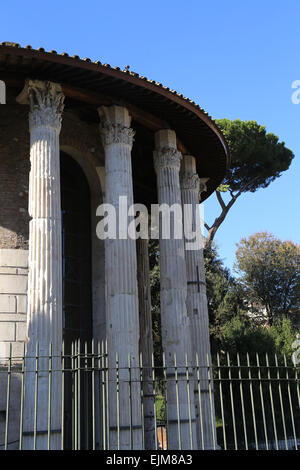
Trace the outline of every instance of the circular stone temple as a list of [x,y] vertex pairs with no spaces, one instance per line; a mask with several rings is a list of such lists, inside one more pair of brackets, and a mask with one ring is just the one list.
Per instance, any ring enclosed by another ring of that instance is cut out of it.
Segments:
[[[199,202],[208,198],[221,183],[229,167],[229,149],[222,132],[206,112],[189,99],[165,86],[131,71],[62,53],[4,42],[0,46],[0,362],[10,361],[17,369],[23,356],[28,370],[36,368],[35,355],[40,355],[39,374],[24,374],[24,398],[20,379],[16,378],[10,386],[13,396],[9,440],[12,449],[21,438],[23,448],[73,448],[74,428],[80,417],[82,425],[76,445],[104,449],[155,449],[157,437],[154,422],[152,368],[153,353],[148,239],[117,236],[105,240],[99,237],[98,226],[104,202],[119,211],[123,197],[128,205],[141,204],[148,210],[147,225],[151,222],[150,212],[152,205],[190,205],[197,213]],[[170,449],[212,448],[215,437],[213,406],[207,368],[210,355],[208,320],[202,247],[189,250],[186,237],[163,237],[159,234],[161,335],[166,371],[168,430],[168,445]],[[62,350],[69,352],[79,342],[91,348],[104,343],[103,356],[107,362],[107,388],[104,396],[92,379],[86,381],[81,398],[76,398],[78,417],[74,418],[74,385],[71,377],[61,371]],[[197,356],[204,368],[200,370],[203,387],[199,398],[199,388],[174,381],[174,368],[183,367],[182,375],[186,374],[186,357],[192,364]],[[92,411],[86,410],[87,397],[94,397],[96,392],[100,398]],[[49,380],[49,346],[53,357],[51,387]],[[21,402],[23,415],[21,433],[18,411]],[[6,405],[0,400],[0,413],[6,413]],[[7,388],[0,375],[0,392]],[[120,382],[116,389],[116,376]]]

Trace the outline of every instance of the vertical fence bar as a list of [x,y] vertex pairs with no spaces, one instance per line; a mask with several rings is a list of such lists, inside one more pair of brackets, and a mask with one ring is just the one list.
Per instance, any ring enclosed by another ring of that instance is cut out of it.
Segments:
[[170,441],[169,428],[169,422],[168,403],[168,383],[166,366],[165,353],[164,351],[163,354],[163,373],[165,384],[165,404],[166,416],[167,430],[166,434],[167,438],[167,450]]
[[98,419],[99,433],[99,446],[98,448],[105,451],[107,446],[106,441],[107,436],[106,425],[106,406],[105,383],[105,358],[103,350],[104,350],[104,346],[103,341],[97,340],[97,359],[96,364],[97,362],[98,372],[99,372],[97,381],[99,384],[99,395],[97,399],[99,408]]
[[299,370],[297,366],[297,365],[296,361],[294,365],[295,367],[295,384],[297,392],[298,404],[298,408],[300,411],[300,391],[298,375],[298,370]]
[[81,343],[80,339],[78,339],[77,358],[77,365],[78,385],[78,401],[77,403],[78,407],[77,411],[78,415],[78,441],[77,439],[78,450],[81,450],[81,406],[82,408],[81,399]]
[[275,413],[274,409],[274,405],[272,389],[272,383],[270,369],[269,358],[267,352],[266,354],[266,363],[268,372],[269,392],[271,408],[273,425],[274,430],[274,434],[275,440],[276,450],[279,450],[278,445],[278,439],[277,430]]
[[34,407],[34,435],[33,450],[36,450],[36,446],[37,428],[37,417],[38,409],[37,411],[38,403],[38,371],[39,351],[39,342],[37,342],[36,347],[35,367],[35,388]]
[[[108,433],[109,435],[109,430],[107,433],[106,424],[106,413],[108,413],[108,407],[106,410],[106,378],[105,365],[106,358],[104,352],[104,344],[102,341],[101,345],[101,349],[99,350],[100,345],[98,342],[98,346],[99,356],[98,363],[100,360],[100,367],[99,380],[101,377],[102,393],[102,403],[101,402],[100,392],[99,395],[99,410],[102,404],[102,411],[103,419],[102,425],[103,439],[103,450],[106,450],[107,446],[106,441],[106,437]],[[101,423],[99,423],[99,431],[101,428]],[[100,417],[100,412],[99,414],[99,419]]]
[[75,339],[74,343],[73,360],[73,366],[72,368],[74,372],[74,450],[78,450],[78,417],[77,410],[78,408],[77,383],[77,342]]
[[[105,425],[106,427],[105,410],[105,383],[103,378],[104,370],[103,359],[102,354],[103,346],[103,342],[100,343],[98,339],[97,344],[97,356],[96,360],[98,372],[98,377],[97,381],[99,388],[99,393],[97,399],[99,410],[98,416],[99,442],[99,449],[106,450],[106,430]],[[102,443],[101,440],[101,431],[102,433]]]
[[62,356],[61,360],[62,374],[61,381],[62,387],[61,392],[62,390],[62,406],[61,425],[61,450],[64,450],[64,418],[65,412],[64,387],[65,375],[64,377],[65,371],[65,342],[63,339],[62,346]]
[[258,370],[258,376],[259,384],[260,396],[262,408],[263,424],[264,428],[265,440],[266,445],[266,449],[269,450],[268,438],[266,422],[265,411],[264,400],[263,396],[262,381],[260,365],[258,353],[256,353],[256,359]]
[[154,429],[155,435],[155,450],[159,449],[158,448],[158,443],[157,426],[157,422],[156,403],[156,399],[157,395],[156,390],[155,369],[154,362],[154,355],[152,351],[151,359],[152,369],[151,373],[153,382],[154,404],[154,421],[155,431]]
[[181,450],[182,446],[181,437],[181,432],[180,413],[179,393],[178,388],[178,375],[177,364],[176,353],[174,353],[174,362],[175,374],[176,394],[177,413],[178,433],[179,446],[179,450]]
[[248,375],[249,379],[250,395],[251,405],[252,413],[253,425],[255,441],[256,450],[258,450],[258,441],[256,424],[256,420],[254,402],[253,391],[252,378],[250,360],[248,352],[247,355],[247,359]]
[[140,353],[139,358],[140,378],[140,394],[141,408],[141,412],[142,432],[142,449],[145,450],[145,436],[144,417],[144,402],[143,383],[143,364],[142,353]]
[[189,424],[190,442],[191,450],[193,450],[193,440],[192,425],[191,408],[190,389],[190,385],[189,370],[187,354],[185,355],[186,369],[186,383],[187,387],[188,407]]
[[240,392],[241,402],[242,412],[243,428],[244,432],[245,444],[246,450],[248,450],[248,440],[246,423],[245,414],[244,402],[243,389],[243,381],[241,369],[240,358],[239,353],[237,353],[237,361],[240,386]]
[[213,442],[213,447],[215,451],[216,449],[216,443],[215,428],[214,421],[215,423],[214,416],[213,401],[212,396],[213,382],[212,371],[210,363],[209,355],[207,354],[207,358],[208,378],[209,395],[210,403],[211,423]]
[[22,359],[21,378],[21,399],[20,414],[20,418],[19,439],[19,450],[22,450],[23,436],[23,424],[24,404],[24,396],[25,392],[24,388],[25,380],[25,341],[23,344],[23,355]]
[[199,357],[197,351],[196,353],[196,359],[197,379],[198,396],[199,410],[200,426],[201,432],[202,450],[206,449],[205,448],[204,437],[203,416],[202,404],[201,389],[200,370],[199,361]]
[[[92,356],[92,361],[91,365],[92,369],[92,378],[91,376],[92,382],[92,449],[95,450],[96,448],[96,439],[95,420],[96,416],[95,407],[95,355],[94,338],[92,338],[92,352],[91,350]],[[100,412],[101,408],[99,408],[99,414],[100,416]]]
[[118,450],[120,450],[120,399],[119,394],[120,390],[119,377],[119,366],[118,353],[116,353],[116,381],[117,401],[117,434]]
[[285,415],[283,405],[282,395],[281,384],[280,371],[277,356],[276,352],[275,354],[275,362],[277,370],[278,391],[279,393],[280,403],[281,413],[283,428],[284,433],[285,443],[286,450],[288,450],[287,439],[286,426],[285,419]]
[[284,353],[284,363],[286,370],[286,376],[287,384],[288,394],[290,409],[291,419],[293,434],[295,445],[295,449],[298,450],[297,440],[296,435],[295,425],[294,418],[293,408],[291,396],[290,385],[290,381],[288,368],[286,359],[286,355]]
[[73,394],[72,418],[72,444],[73,450],[77,450],[77,383],[76,362],[76,347],[77,345],[76,340],[72,343],[71,363],[73,365],[71,366],[72,370],[72,386],[74,391]]
[[[95,364],[96,370],[94,371],[99,373],[95,375],[95,386],[98,392],[98,396],[95,396],[95,425],[96,447],[99,450],[106,450],[106,432],[105,427],[106,423],[106,419],[103,411],[105,411],[105,384],[103,380],[103,374],[104,368],[103,364],[102,351],[103,346],[98,340],[95,349]],[[97,421],[98,423],[98,434],[97,431]],[[97,416],[97,406],[99,411]]]
[[8,444],[8,440],[9,420],[9,416],[10,400],[10,396],[11,376],[11,371],[12,351],[12,343],[10,343],[9,348],[8,368],[7,373],[7,388],[6,407],[6,411],[5,432],[5,447],[4,445],[5,450],[7,450]]
[[230,395],[231,403],[232,420],[233,424],[234,440],[235,450],[238,450],[237,437],[236,427],[235,414],[234,404],[233,397],[232,381],[231,370],[230,360],[229,353],[227,353],[227,360],[229,376]]
[[295,364],[295,380],[297,391],[298,405],[299,410],[300,408],[300,391],[298,375],[298,368],[296,362]]
[[48,366],[49,364],[48,373],[48,440],[47,445],[49,451],[50,449],[50,443],[51,423],[51,406],[52,378],[52,356],[53,352],[52,347],[52,341],[49,346],[49,353]]
[[220,361],[219,353],[217,353],[217,360],[218,372],[219,384],[220,404],[221,410],[222,426],[223,436],[224,446],[224,450],[227,450],[226,431],[226,425],[224,413],[223,395],[222,382],[222,377]]
[[295,384],[297,392],[298,404],[298,408],[300,411],[300,395],[298,373],[298,369],[296,361],[294,365],[295,369]]
[[107,410],[107,448],[109,451],[110,447],[110,418],[109,411],[110,407],[109,388],[109,383],[108,364],[108,354],[107,341],[106,339],[105,348],[105,360],[106,368],[105,366],[106,376],[106,390]]
[[130,448],[132,451],[133,447],[133,441],[132,422],[132,386],[131,382],[132,378],[131,369],[131,358],[129,353],[128,355],[128,367],[129,393],[129,412],[130,432]]
[[85,341],[84,348],[84,354],[83,377],[83,401],[84,399],[83,408],[83,415],[84,419],[83,426],[84,432],[83,430],[85,441],[85,449],[88,450],[89,448],[89,406],[90,408],[89,401],[89,397],[90,399],[89,392],[89,357],[87,345],[87,341]]

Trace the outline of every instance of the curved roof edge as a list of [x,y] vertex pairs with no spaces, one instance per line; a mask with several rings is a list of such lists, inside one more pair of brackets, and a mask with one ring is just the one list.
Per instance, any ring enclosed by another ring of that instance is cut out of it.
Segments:
[[[20,58],[27,59],[38,59],[42,62],[55,63],[65,67],[78,68],[85,70],[87,74],[91,73],[104,75],[115,82],[127,82],[129,86],[138,89],[145,89],[152,94],[160,95],[160,101],[171,101],[174,108],[182,107],[181,111],[185,110],[201,120],[205,126],[221,145],[223,149],[223,159],[220,155],[216,160],[223,160],[221,171],[217,171],[213,181],[208,182],[207,187],[207,192],[202,199],[205,200],[216,188],[220,184],[229,168],[230,160],[229,148],[225,138],[221,130],[212,118],[198,105],[193,101],[179,93],[165,86],[160,83],[142,76],[126,67],[123,71],[118,67],[113,67],[108,64],[103,64],[99,61],[92,62],[90,58],[81,58],[77,55],[70,56],[64,52],[60,54],[53,50],[47,51],[43,48],[34,49],[29,45],[22,47],[19,44],[10,42],[2,42],[0,45],[0,55],[10,56],[16,59]],[[182,139],[190,154],[194,154],[199,159],[199,150],[195,152],[186,141]],[[0,79],[2,71],[10,68],[6,61],[3,69],[0,62]],[[21,63],[17,62],[14,67],[21,67]],[[211,175],[200,174],[201,177]]]

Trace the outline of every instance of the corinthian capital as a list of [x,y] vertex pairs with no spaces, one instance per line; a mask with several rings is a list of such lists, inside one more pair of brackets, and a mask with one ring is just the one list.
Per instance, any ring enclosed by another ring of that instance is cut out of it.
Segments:
[[31,128],[46,126],[52,127],[59,131],[61,128],[61,117],[64,106],[64,97],[60,85],[50,82],[30,81],[28,87],[28,92],[30,104],[29,124]]
[[182,155],[176,148],[170,147],[165,147],[161,149],[153,152],[154,158],[154,165],[156,172],[163,169],[174,169],[179,171],[182,157]]
[[59,84],[47,81],[47,82],[35,80],[27,80],[24,88],[20,95],[17,97],[17,101],[22,104],[30,104],[29,122],[30,130],[37,127],[46,126],[51,127],[59,131],[61,127],[61,117],[64,106],[64,95]]
[[128,127],[123,126],[120,124],[113,124],[107,121],[105,121],[100,124],[100,132],[102,139],[103,145],[105,146],[113,144],[120,143],[128,145],[132,147],[135,133],[133,129]]
[[103,106],[100,108],[98,110],[100,118],[100,132],[102,139],[103,145],[106,146],[120,143],[132,147],[134,139],[135,131],[130,127],[131,119],[128,111],[125,107],[114,105],[109,107]]
[[200,180],[199,176],[195,173],[183,172],[180,176],[181,189],[186,190],[192,190],[198,192],[199,192],[200,188]]

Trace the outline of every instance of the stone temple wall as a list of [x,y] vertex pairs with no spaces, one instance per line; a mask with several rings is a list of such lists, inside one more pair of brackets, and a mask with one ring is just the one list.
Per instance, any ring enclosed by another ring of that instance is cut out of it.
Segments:
[[23,354],[23,345],[26,334],[26,315],[28,260],[28,238],[29,226],[28,205],[29,161],[28,108],[17,104],[0,105],[0,359],[4,359],[9,353],[9,344],[12,343],[12,354],[15,358]]
[[28,108],[15,104],[0,105],[0,450],[4,448],[5,432],[5,427],[7,416],[7,387],[8,383],[7,366],[7,358],[12,344],[12,370],[10,388],[8,441],[8,449],[14,449],[18,447],[20,412],[20,395],[21,387],[20,360],[24,352],[24,342],[26,338],[27,322],[26,308],[27,300],[28,250],[29,217],[28,212],[29,155]]
[[7,444],[8,449],[16,449],[18,445],[19,434],[20,412],[21,376],[20,370],[21,366],[21,358],[24,353],[24,344],[27,329],[26,320],[27,286],[28,264],[28,251],[20,249],[0,249],[0,450],[4,448],[6,421],[7,417],[7,397],[8,375],[7,371],[8,359],[11,343],[12,363],[12,372],[10,378],[9,421]]
[[9,249],[28,249],[28,225],[29,221],[28,210],[28,188],[29,180],[28,176],[30,167],[29,154],[28,108],[20,105],[9,104],[0,106],[0,248]]
[[27,290],[28,260],[28,250],[6,249],[0,249],[0,358],[8,357],[9,351],[9,344],[12,343],[12,353],[13,357],[22,356],[23,352],[23,343],[26,337],[26,312]]

